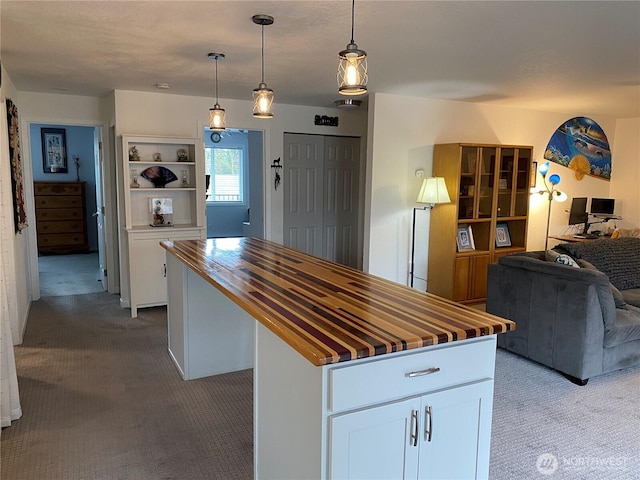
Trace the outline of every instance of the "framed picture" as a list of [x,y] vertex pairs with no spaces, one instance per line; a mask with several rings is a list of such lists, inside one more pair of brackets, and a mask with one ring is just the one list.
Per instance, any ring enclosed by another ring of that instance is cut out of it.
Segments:
[[511,246],[511,242],[508,225],[505,223],[498,223],[496,226],[496,230],[495,241],[496,247],[507,247]]
[[172,198],[168,197],[160,198],[154,197],[150,199],[150,206],[151,220],[150,225],[154,227],[164,227],[173,226],[172,217],[173,212],[172,203]]
[[68,173],[67,165],[66,142],[65,130],[54,128],[41,128],[42,151],[43,159],[43,169],[44,173]]
[[499,188],[500,190],[504,190],[508,188],[507,179],[505,178],[500,178],[499,181]]
[[457,247],[459,252],[470,251],[475,250],[475,245],[472,230],[470,224],[465,226],[459,226],[457,230]]

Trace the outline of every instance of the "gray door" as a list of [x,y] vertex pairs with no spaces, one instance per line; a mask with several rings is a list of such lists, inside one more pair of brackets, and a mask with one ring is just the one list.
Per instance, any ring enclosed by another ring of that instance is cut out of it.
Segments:
[[285,134],[284,141],[283,175],[284,207],[284,242],[287,246],[330,260],[350,266],[357,266],[358,226],[359,138],[295,134]]

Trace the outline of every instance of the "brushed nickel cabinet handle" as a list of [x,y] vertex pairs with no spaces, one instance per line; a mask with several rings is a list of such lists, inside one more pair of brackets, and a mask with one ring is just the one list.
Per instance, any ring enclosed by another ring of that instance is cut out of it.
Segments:
[[433,417],[432,412],[432,406],[426,406],[425,409],[425,432],[424,430],[425,441],[431,442],[432,436],[433,426],[432,421]]
[[411,415],[411,430],[410,439],[413,446],[417,446],[418,438],[418,422],[418,411],[416,410],[412,410]]
[[407,373],[405,373],[405,377],[412,378],[431,374],[435,373],[440,372],[440,368],[438,367],[432,367],[423,370],[415,371]]

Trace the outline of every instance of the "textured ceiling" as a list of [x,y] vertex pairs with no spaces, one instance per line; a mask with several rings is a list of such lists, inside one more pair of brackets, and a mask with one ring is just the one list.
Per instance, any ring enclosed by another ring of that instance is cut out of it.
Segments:
[[[145,2],[119,1],[0,1],[1,60],[18,90],[101,96],[113,90],[157,91],[156,82],[170,83],[172,94],[214,97],[214,63],[206,57],[210,51],[225,53],[227,58],[219,62],[219,98],[251,99],[251,92],[260,82],[260,27],[250,21],[253,14],[263,13],[275,16],[275,24],[265,27],[265,81],[275,92],[275,102],[330,107],[339,97],[336,82],[337,53],[350,41],[351,1],[161,1]],[[358,0],[355,5],[355,42],[368,53],[369,91],[521,107],[550,111],[608,115],[619,118],[640,116],[640,2],[580,1],[531,1],[455,2]]]

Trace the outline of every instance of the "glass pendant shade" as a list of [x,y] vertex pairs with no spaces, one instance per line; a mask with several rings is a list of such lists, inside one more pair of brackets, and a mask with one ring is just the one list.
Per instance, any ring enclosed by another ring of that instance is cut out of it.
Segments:
[[367,92],[366,86],[368,81],[366,52],[359,49],[356,44],[352,42],[348,45],[346,49],[339,52],[339,61],[337,78],[339,89],[339,93],[343,95],[360,95]]
[[209,129],[216,131],[221,131],[225,129],[226,125],[225,110],[221,108],[217,102],[209,111]]
[[274,93],[265,83],[261,82],[257,88],[253,90],[253,98],[254,102],[253,111],[253,116],[257,118],[262,118],[266,119],[273,118],[272,106],[274,97]]

